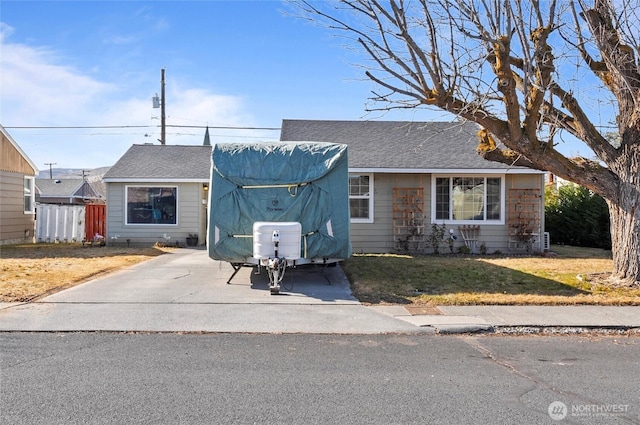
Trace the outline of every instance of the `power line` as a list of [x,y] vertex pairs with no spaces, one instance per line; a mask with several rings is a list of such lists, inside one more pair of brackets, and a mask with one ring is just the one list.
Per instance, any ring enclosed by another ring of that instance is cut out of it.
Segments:
[[167,125],[167,127],[186,128],[205,128],[207,127],[211,129],[224,129],[247,130],[267,130],[278,131],[282,129],[279,127],[252,127],[230,126],[206,126],[199,125],[201,126],[191,125]]
[[[156,125],[119,125],[115,126],[110,126],[4,126],[5,129],[113,129],[136,128],[158,128],[162,126]],[[255,127],[233,126],[218,126],[196,125],[166,125],[166,127],[179,128],[199,128],[203,129],[207,128],[214,129],[241,130],[261,130],[278,131],[282,129],[279,127]]]
[[7,129],[98,129],[121,128],[144,128],[157,127],[159,126],[143,125],[120,125],[116,126],[22,126],[4,127]]

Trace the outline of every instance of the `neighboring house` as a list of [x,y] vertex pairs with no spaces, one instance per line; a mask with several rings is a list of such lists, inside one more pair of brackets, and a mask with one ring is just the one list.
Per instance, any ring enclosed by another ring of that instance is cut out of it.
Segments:
[[104,199],[101,195],[98,189],[93,186],[99,183],[93,184],[89,183],[86,179],[42,179],[38,178],[35,182],[36,190],[36,199],[37,203],[64,205],[84,205],[88,203],[104,203]]
[[439,252],[449,252],[446,241],[452,233],[456,238],[452,246],[456,250],[465,245],[475,252],[491,252],[518,249],[542,249],[542,230],[544,226],[544,172],[521,167],[511,167],[482,159],[476,152],[478,127],[474,123],[437,122],[342,121],[282,120],[281,141],[311,141],[344,143],[349,145],[349,182],[351,225],[351,241],[354,253],[417,252],[434,252],[430,237],[435,230],[445,231],[440,240],[444,242]]
[[0,124],[0,244],[33,242],[34,238],[35,214],[35,186],[34,182],[38,169],[5,129]]
[[107,221],[106,241],[119,243],[129,240],[130,244],[151,244],[158,242],[180,243],[183,247],[191,234],[198,234],[200,244],[205,243],[206,227],[206,212],[211,165],[211,146],[188,146],[143,144],[145,145],[133,145],[102,178],[106,185]]

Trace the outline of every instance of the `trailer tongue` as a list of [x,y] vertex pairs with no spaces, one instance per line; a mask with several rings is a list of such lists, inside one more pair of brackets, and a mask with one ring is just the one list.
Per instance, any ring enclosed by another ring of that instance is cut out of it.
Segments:
[[286,268],[306,264],[332,264],[350,256],[347,146],[341,144],[306,142],[275,142],[271,143],[240,143],[218,144],[213,147],[211,181],[209,195],[207,246],[210,258],[229,262],[235,269],[227,284],[243,266],[265,268],[268,272],[271,294],[279,293]]
[[269,278],[270,290],[272,294],[279,293],[282,280],[287,266],[294,266],[296,261],[300,259],[301,231],[301,224],[297,222],[255,222],[253,225],[253,258],[259,260],[259,266],[265,267]]

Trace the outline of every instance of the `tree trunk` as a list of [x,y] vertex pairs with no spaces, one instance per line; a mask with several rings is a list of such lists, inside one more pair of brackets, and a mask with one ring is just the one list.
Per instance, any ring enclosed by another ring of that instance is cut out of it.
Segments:
[[621,284],[627,286],[636,285],[640,284],[640,208],[627,205],[614,205],[609,202],[612,244],[613,262],[613,268],[612,283]]
[[609,206],[613,260],[613,272],[612,279],[613,283],[628,285],[640,285],[640,152],[638,146],[627,146],[626,153],[619,158],[624,158],[624,164],[615,164],[615,171],[619,178],[619,186],[616,201],[606,200]]

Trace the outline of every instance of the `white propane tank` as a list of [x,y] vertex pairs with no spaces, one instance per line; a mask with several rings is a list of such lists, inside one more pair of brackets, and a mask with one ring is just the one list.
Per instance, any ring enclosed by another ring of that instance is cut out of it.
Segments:
[[278,244],[277,250],[279,258],[284,258],[288,260],[296,260],[300,258],[302,231],[300,222],[254,222],[253,227],[253,258],[258,259],[265,259],[275,257],[276,243]]

